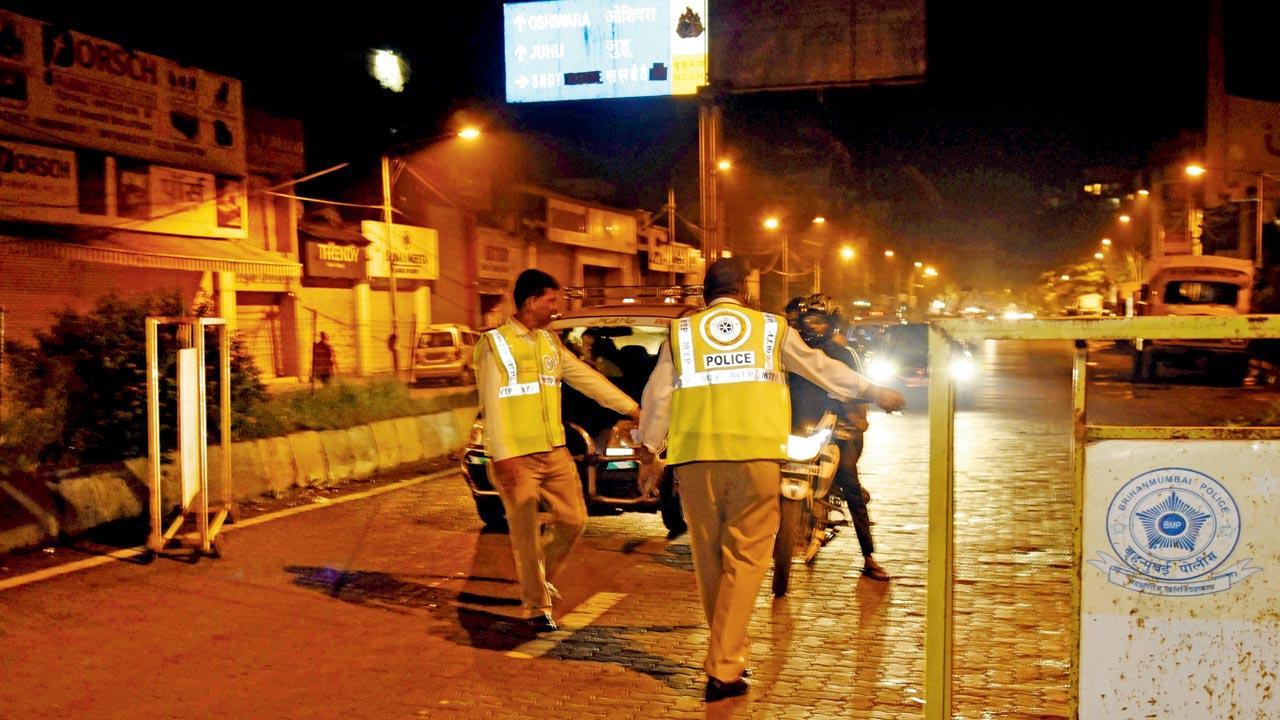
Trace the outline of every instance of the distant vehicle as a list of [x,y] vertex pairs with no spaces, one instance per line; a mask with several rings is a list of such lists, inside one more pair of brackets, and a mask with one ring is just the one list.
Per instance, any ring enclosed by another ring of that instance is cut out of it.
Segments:
[[413,352],[412,378],[415,385],[428,380],[451,380],[463,385],[473,384],[475,380],[473,350],[480,336],[468,326],[456,324],[437,324],[428,326],[419,336]]
[[[1146,280],[1135,295],[1135,314],[1142,316],[1220,316],[1248,314],[1250,306],[1250,294],[1253,281],[1253,266],[1250,260],[1209,255],[1181,255],[1156,258],[1148,263]],[[1157,379],[1161,367],[1176,368],[1206,372],[1221,384],[1240,385],[1249,373],[1249,359],[1247,341],[1240,339],[1218,340],[1137,340],[1133,352],[1133,379],[1148,381]]]
[[[863,349],[865,373],[873,382],[906,392],[921,392],[927,388],[929,376],[928,365],[928,325],[922,323],[880,325],[878,338],[869,342]],[[957,342],[952,345],[952,355],[949,371],[957,386],[957,391],[963,391],[975,378],[978,368],[970,348],[966,343]]]
[[[666,528],[673,534],[686,530],[673,471],[668,468],[660,484],[658,497],[642,496],[639,486],[639,464],[631,434],[635,424],[628,418],[604,408],[566,384],[562,385],[562,419],[565,427],[566,445],[577,466],[587,507],[598,510],[659,512]],[[556,333],[571,351],[581,347],[584,333],[609,338],[617,349],[614,361],[622,375],[609,380],[638,401],[655,366],[660,345],[668,336],[671,321],[698,308],[682,303],[683,294],[656,298],[640,296],[640,288],[629,288],[637,293],[622,296],[635,302],[616,302],[570,310],[551,322],[548,329]],[[488,527],[501,527],[505,522],[504,508],[489,476],[490,456],[485,447],[484,417],[476,418],[461,464],[481,521]]]
[[1104,299],[1102,295],[1097,293],[1086,293],[1077,297],[1075,303],[1066,309],[1066,316],[1095,317],[1100,317],[1106,314]]

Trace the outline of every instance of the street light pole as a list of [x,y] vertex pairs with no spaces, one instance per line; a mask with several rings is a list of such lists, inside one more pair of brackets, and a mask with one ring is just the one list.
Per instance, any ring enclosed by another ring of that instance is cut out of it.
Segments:
[[381,157],[381,174],[383,201],[383,217],[386,235],[384,251],[387,257],[390,298],[391,332],[388,339],[388,347],[392,354],[394,378],[399,379],[398,345],[397,290],[395,267],[395,252],[393,248],[393,217],[391,187],[390,158],[388,154],[384,152]]

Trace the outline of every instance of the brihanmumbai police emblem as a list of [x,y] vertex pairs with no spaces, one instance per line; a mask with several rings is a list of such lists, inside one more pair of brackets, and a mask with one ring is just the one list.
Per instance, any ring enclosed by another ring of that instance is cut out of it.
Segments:
[[700,328],[703,336],[709,344],[721,351],[729,351],[740,347],[750,335],[751,325],[749,318],[743,313],[737,310],[728,308],[714,310],[706,314],[702,319]]
[[553,354],[549,353],[547,354],[543,354],[541,359],[543,370],[545,374],[552,374],[555,370],[559,361],[558,357]]
[[1113,584],[1136,592],[1169,596],[1195,596],[1221,592],[1262,569],[1249,566],[1250,558],[1225,568],[1235,550],[1242,532],[1239,509],[1234,499],[1222,483],[1207,474],[1189,468],[1157,468],[1132,478],[1113,497],[1106,514],[1107,536],[1114,556],[1099,551],[1099,559],[1087,561],[1106,574]]

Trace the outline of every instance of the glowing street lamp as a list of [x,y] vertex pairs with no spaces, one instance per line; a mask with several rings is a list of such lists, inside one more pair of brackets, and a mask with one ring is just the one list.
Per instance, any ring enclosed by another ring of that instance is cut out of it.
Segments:
[[1126,224],[1131,222],[1131,217],[1127,214],[1123,214],[1118,217],[1119,222]]
[[851,246],[845,245],[840,248],[840,257],[846,262],[853,260],[855,256],[855,249]]
[[1100,260],[1104,259],[1105,255],[1101,252],[1097,252],[1093,255],[1095,259]]
[[1184,170],[1185,174],[1191,177],[1202,177],[1207,171],[1205,167],[1201,165],[1192,163],[1186,166]]
[[1071,277],[1067,274],[1064,274],[1060,275],[1059,280],[1065,282],[1070,281]]
[[1112,244],[1112,240],[1109,238],[1104,238],[1101,240],[1101,244],[1105,247],[1110,247]]
[[780,222],[778,218],[774,216],[769,216],[762,223],[763,227],[770,230],[776,230],[780,227]]
[[822,225],[826,223],[826,218],[820,215],[813,218],[812,223],[816,225]]
[[408,65],[401,57],[391,50],[374,50],[370,56],[370,73],[379,83],[382,87],[393,92],[402,92],[408,75]]

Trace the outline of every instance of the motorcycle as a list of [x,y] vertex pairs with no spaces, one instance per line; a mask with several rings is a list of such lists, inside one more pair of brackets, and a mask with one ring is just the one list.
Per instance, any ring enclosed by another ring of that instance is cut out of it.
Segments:
[[837,427],[835,413],[828,412],[804,435],[790,435],[788,442],[788,461],[781,466],[780,522],[773,553],[773,572],[772,589],[775,597],[783,597],[787,592],[792,564],[795,558],[801,557],[806,564],[812,563],[820,549],[834,538],[839,527],[850,525],[840,493],[833,493],[834,480],[840,459],[840,450],[836,442],[844,430]]

